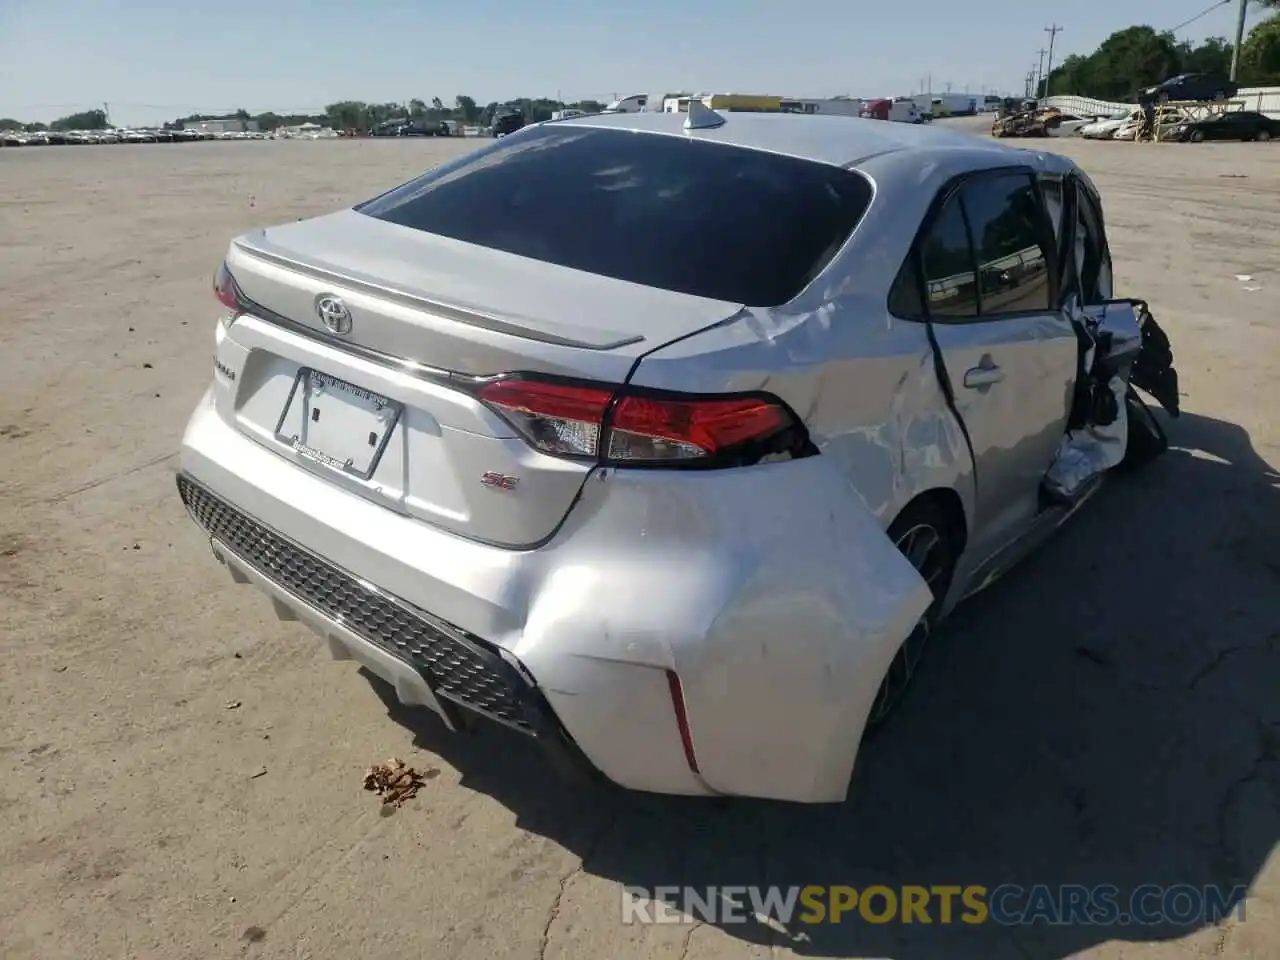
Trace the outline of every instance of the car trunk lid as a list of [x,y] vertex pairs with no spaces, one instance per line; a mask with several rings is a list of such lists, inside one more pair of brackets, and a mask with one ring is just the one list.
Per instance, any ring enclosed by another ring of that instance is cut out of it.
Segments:
[[[219,411],[238,429],[312,471],[364,497],[464,536],[511,547],[532,547],[552,535],[571,507],[592,464],[538,453],[475,395],[475,380],[516,371],[623,383],[642,354],[732,316],[741,305],[674,293],[544,263],[345,212],[245,235],[232,244],[226,262],[247,311],[219,339],[215,387]],[[346,323],[327,328],[316,306],[326,298],[337,298],[345,309]]]

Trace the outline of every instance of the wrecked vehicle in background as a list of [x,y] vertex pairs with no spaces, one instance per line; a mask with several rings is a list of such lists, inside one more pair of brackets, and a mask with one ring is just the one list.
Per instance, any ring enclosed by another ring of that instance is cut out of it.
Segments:
[[996,138],[1015,137],[1052,137],[1069,136],[1088,125],[1091,121],[1064,114],[1055,107],[1033,107],[1029,109],[1020,110],[1005,114],[999,114],[993,121],[991,135]]
[[1111,472],[1157,456],[1165,438],[1134,387],[1150,391],[1177,413],[1176,380],[1167,341],[1142,302],[1116,298],[1098,191],[1071,161],[914,124],[833,123],[819,116],[721,115],[692,102],[689,112],[585,116],[522,129],[352,209],[250,233],[232,242],[214,285],[221,304],[211,384],[183,435],[179,494],[233,578],[267,592],[280,616],[306,622],[340,659],[353,659],[458,732],[490,719],[524,735],[558,764],[643,791],[826,802],[844,798],[862,739],[901,703],[932,634],[958,601],[994,581],[1083,505]]

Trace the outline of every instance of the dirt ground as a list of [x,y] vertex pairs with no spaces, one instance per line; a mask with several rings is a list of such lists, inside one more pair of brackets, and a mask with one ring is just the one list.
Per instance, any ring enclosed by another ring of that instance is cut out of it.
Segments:
[[[0,150],[0,948],[6,960],[118,958],[733,958],[773,956],[939,958],[1256,958],[1280,956],[1280,342],[1280,146],[1040,142],[1076,157],[1101,185],[1122,293],[1146,297],[1173,339],[1187,412],[1169,428],[1176,449],[1145,474],[1113,484],[1032,562],[958,612],[895,722],[863,752],[850,801],[830,809],[696,802],[563,786],[521,739],[498,732],[450,738],[433,719],[401,710],[349,663],[334,663],[299,625],[277,622],[265,598],[226,579],[174,493],[175,452],[185,420],[211,375],[213,274],[229,238],[243,229],[315,214],[371,196],[465,147],[456,141],[264,142]],[[622,926],[619,885],[875,883],[898,884],[1250,884],[1245,919],[1211,927],[825,925],[794,939],[758,925]],[[396,755],[431,775],[417,798],[388,818],[360,785],[366,766]]]

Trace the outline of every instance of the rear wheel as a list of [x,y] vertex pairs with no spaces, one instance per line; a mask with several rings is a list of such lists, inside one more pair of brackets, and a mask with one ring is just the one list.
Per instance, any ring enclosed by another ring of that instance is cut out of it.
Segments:
[[1256,135],[1255,139],[1259,142],[1268,142],[1271,138],[1271,133],[1266,130],[1260,130]]
[[1214,93],[1212,100],[1216,101],[1225,100],[1226,98],[1226,94],[1224,90],[1219,90]]
[[904,696],[916,672],[935,627],[954,572],[956,559],[953,534],[947,515],[936,501],[926,499],[913,502],[889,527],[888,536],[931,588],[933,599],[911,633],[897,651],[882,681],[867,722],[868,729],[881,726]]

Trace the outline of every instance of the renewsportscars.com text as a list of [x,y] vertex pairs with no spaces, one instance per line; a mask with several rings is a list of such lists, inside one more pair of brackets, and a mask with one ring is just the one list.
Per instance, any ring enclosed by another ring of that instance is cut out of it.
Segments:
[[809,924],[850,922],[919,924],[1008,925],[1165,925],[1194,926],[1216,923],[1232,915],[1243,922],[1246,887],[1142,884],[1126,894],[1116,885],[1002,885],[991,888],[980,885],[826,886],[818,885],[783,887],[732,886],[702,887],[659,886],[651,888],[624,886],[621,891],[622,923],[630,924],[706,922],[716,924],[750,923]]

